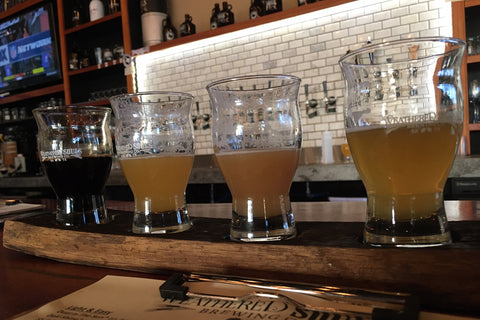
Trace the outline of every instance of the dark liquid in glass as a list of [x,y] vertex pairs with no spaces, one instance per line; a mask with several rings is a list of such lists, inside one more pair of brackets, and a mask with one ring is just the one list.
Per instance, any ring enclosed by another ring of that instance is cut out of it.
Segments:
[[91,156],[93,157],[74,158],[70,158],[63,160],[51,160],[43,161],[42,164],[46,174],[58,198],[57,211],[57,221],[62,224],[68,226],[90,223],[104,223],[109,221],[104,207],[103,192],[106,181],[109,175],[112,163],[112,156]]
[[102,193],[111,168],[112,161],[112,157],[108,156],[96,156],[94,157],[70,158],[65,160],[55,161],[43,161],[42,163],[48,178],[55,192],[59,197],[74,196],[85,194],[97,194]]

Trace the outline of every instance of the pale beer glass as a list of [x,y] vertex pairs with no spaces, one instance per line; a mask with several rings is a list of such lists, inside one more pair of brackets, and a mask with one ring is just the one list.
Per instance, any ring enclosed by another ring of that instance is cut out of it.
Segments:
[[145,92],[139,93],[127,94],[111,97],[110,101],[114,110],[116,128],[115,133],[115,147],[121,167],[134,196],[135,206],[132,227],[132,233],[161,234],[179,232],[190,229],[192,225],[185,202],[185,192],[194,161],[194,136],[190,113],[194,97],[189,94],[178,92]]
[[259,75],[238,77],[216,81],[207,86],[212,108],[212,139],[216,158],[232,195],[232,216],[230,232],[231,239],[242,241],[267,241],[288,239],[296,236],[296,227],[289,196],[289,192],[298,162],[301,143],[301,128],[297,97],[301,79],[293,76],[279,75]]
[[104,224],[111,220],[106,208],[103,194],[105,185],[111,169],[113,153],[113,148],[109,125],[111,112],[111,108],[90,106],[61,106],[57,107],[43,107],[34,109],[33,113],[38,127],[38,145],[39,157],[44,171],[57,197],[56,221],[61,225],[67,227],[74,227],[86,224]]
[[345,122],[346,134],[354,162],[367,191],[367,217],[364,232],[364,242],[373,245],[383,246],[412,247],[443,245],[452,241],[444,206],[443,190],[456,154],[457,145],[462,134],[463,124],[463,103],[460,70],[465,44],[461,39],[433,37],[429,38],[407,39],[367,46],[343,56],[339,61],[346,83],[345,106]]

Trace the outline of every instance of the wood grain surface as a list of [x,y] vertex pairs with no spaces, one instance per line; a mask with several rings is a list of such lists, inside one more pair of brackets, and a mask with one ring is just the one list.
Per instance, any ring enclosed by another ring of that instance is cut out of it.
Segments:
[[131,233],[132,214],[127,212],[115,212],[115,222],[105,225],[86,226],[75,229],[63,229],[55,225],[54,215],[48,214],[5,223],[3,243],[5,247],[33,255],[70,263],[160,274],[174,271],[221,274],[366,288],[414,293],[420,296],[423,308],[440,311],[447,310],[462,313],[480,313],[480,232],[480,221],[455,221],[450,223],[455,242],[450,246],[418,249],[374,248],[361,243],[362,222],[298,222],[299,235],[294,239],[282,242],[262,243],[241,243],[228,240],[229,220],[216,218],[193,218],[194,226],[191,230],[182,233],[166,235],[136,235]]

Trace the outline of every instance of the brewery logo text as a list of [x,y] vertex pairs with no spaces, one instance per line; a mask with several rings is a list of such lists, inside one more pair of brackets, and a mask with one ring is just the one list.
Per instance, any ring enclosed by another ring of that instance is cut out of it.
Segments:
[[397,116],[388,115],[382,118],[385,120],[386,124],[399,124],[420,123],[433,121],[437,120],[437,115],[434,111],[429,113],[417,115],[409,115],[397,117]]
[[82,150],[80,149],[72,148],[70,149],[66,149],[47,151],[40,151],[40,155],[41,161],[49,160],[52,161],[52,160],[57,161],[63,161],[69,158],[77,158],[81,159],[82,157]]

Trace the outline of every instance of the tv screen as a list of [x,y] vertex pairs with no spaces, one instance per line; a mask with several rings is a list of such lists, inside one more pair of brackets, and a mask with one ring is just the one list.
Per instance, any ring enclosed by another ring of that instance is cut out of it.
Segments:
[[52,3],[41,3],[0,21],[0,95],[4,95],[22,90],[31,89],[45,85],[61,78],[61,69],[56,38],[55,17]]

